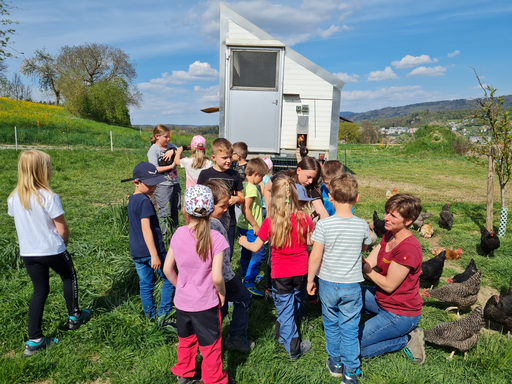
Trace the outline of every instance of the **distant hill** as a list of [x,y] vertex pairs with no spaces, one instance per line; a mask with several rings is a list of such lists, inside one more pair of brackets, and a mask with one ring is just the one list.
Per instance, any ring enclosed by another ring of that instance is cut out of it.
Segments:
[[[341,116],[353,121],[357,121],[370,120],[378,118],[389,118],[409,115],[415,112],[428,110],[432,113],[440,111],[466,109],[472,109],[475,105],[473,100],[461,99],[449,100],[445,101],[429,102],[414,104],[398,107],[388,107],[361,113],[346,114],[349,112],[340,112],[340,116]],[[502,96],[504,100],[504,107],[512,107],[512,95],[505,96]]]

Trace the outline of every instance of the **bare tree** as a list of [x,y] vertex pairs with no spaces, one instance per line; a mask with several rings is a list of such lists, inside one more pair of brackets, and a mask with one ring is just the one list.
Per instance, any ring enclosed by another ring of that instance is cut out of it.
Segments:
[[47,92],[51,92],[55,98],[55,105],[59,105],[61,98],[62,87],[61,72],[57,64],[57,58],[45,51],[45,48],[40,50],[36,50],[33,57],[24,59],[20,67],[20,71],[23,75],[31,77],[38,82],[39,88],[42,91]]
[[362,122],[360,130],[360,142],[366,144],[372,144],[377,142],[378,136],[377,132],[374,127],[372,123],[366,120]]
[[31,92],[30,87],[23,84],[21,80],[19,73],[15,73],[12,81],[7,79],[3,79],[0,83],[0,96],[11,98],[15,100],[22,100],[26,101],[31,100]]

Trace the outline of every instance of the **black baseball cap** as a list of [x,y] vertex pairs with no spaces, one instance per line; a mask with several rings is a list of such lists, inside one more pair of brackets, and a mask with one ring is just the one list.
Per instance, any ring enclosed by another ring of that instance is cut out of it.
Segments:
[[134,167],[133,172],[133,178],[121,180],[121,182],[125,182],[129,181],[134,180],[140,181],[149,186],[153,186],[166,181],[167,179],[158,172],[156,167],[152,164],[148,162],[140,162]]

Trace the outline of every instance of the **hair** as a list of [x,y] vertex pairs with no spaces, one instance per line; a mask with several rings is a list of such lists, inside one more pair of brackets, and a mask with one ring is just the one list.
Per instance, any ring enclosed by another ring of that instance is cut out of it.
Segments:
[[167,133],[170,133],[170,129],[166,126],[162,124],[157,124],[153,130],[153,133],[151,137],[150,138],[150,142],[153,144],[155,144],[157,139],[156,140],[156,135],[163,135]]
[[209,216],[199,217],[191,215],[185,212],[188,217],[188,222],[191,223],[195,222],[194,231],[194,236],[196,240],[196,252],[200,259],[204,262],[209,258],[213,260],[213,240],[211,232],[209,225]]
[[356,179],[352,174],[348,173],[344,173],[333,178],[330,183],[330,193],[336,202],[341,203],[355,204],[358,194],[358,183]]
[[48,183],[49,176],[49,172],[51,168],[51,158],[47,153],[35,150],[22,151],[19,157],[18,168],[18,182],[16,187],[9,196],[10,199],[16,192],[18,194],[22,207],[27,210],[31,209],[30,202],[31,195],[35,196],[39,205],[43,206],[44,202],[38,191],[41,190],[46,190],[53,198],[53,192]]
[[244,142],[238,142],[233,144],[233,151],[237,153],[241,158],[245,160],[247,158],[248,152],[248,147],[246,143]]
[[411,220],[411,225],[417,218],[422,210],[421,200],[413,195],[407,194],[396,194],[388,199],[385,205],[385,212],[388,213],[393,211],[397,211],[403,218],[405,223],[409,220]]
[[[299,168],[302,170],[312,170],[316,171],[317,176],[313,179],[312,183],[305,187],[308,192],[308,196],[311,197],[311,191],[315,188],[320,195],[322,195],[318,189],[318,178],[320,177],[321,169],[320,165],[316,159],[311,157],[305,157],[297,164],[297,168]],[[285,174],[293,179],[294,183],[299,183],[297,172],[297,169],[285,171]]]
[[336,176],[343,174],[344,172],[343,166],[341,162],[337,160],[327,160],[323,165],[321,169],[321,176],[323,180],[328,179],[332,179]]
[[218,204],[219,202],[227,197],[229,198],[231,195],[230,191],[225,182],[221,180],[216,180],[212,179],[207,181],[204,185],[209,188],[210,188],[213,194],[214,201],[214,205]]
[[292,238],[291,233],[292,229],[291,214],[294,214],[297,226],[297,236],[300,246],[306,242],[306,236],[309,230],[304,212],[302,212],[299,206],[298,193],[295,187],[295,183],[291,177],[279,177],[272,183],[272,199],[268,208],[272,231],[271,236],[271,242],[273,247],[292,247]]
[[257,157],[255,158],[254,158],[249,161],[245,170],[246,175],[251,176],[256,173],[262,177],[266,175],[269,171],[268,167],[261,157]]
[[191,155],[194,159],[193,163],[192,164],[192,168],[199,169],[204,168],[206,161],[210,159],[209,158],[206,154],[206,148],[200,148],[192,147],[191,150]]
[[212,142],[212,152],[215,156],[219,151],[225,152],[231,155],[233,152],[233,147],[230,141],[224,138],[218,138]]

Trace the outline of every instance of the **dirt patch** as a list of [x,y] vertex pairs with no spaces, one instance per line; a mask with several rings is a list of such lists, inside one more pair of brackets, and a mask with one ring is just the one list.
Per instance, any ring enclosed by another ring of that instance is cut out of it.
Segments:
[[439,236],[434,236],[430,238],[422,238],[428,243],[430,248],[434,248],[439,246],[439,243],[441,239]]
[[14,352],[16,351],[12,350],[4,354],[4,358],[9,359],[15,358],[16,353]]
[[499,295],[499,292],[495,289],[491,287],[487,286],[483,287],[481,285],[480,289],[477,302],[472,308],[473,310],[476,306],[480,305],[485,308],[485,305],[491,296],[495,295]]

